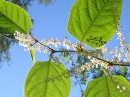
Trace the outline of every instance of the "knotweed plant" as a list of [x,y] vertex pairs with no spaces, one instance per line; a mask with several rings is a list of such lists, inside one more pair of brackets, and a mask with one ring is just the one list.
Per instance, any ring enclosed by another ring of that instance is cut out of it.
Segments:
[[[90,60],[90,62],[83,64],[79,69],[83,70],[85,69],[90,70],[90,69],[94,64],[97,68],[99,64],[107,69],[111,67],[109,66],[113,66],[119,64],[125,66],[129,65],[130,55],[130,43],[126,44],[126,43],[123,36],[121,31],[119,30],[121,29],[117,29],[115,33],[116,34],[118,35],[118,39],[120,43],[120,46],[116,46],[115,49],[109,49],[104,45],[100,47],[97,49],[93,50],[87,49],[87,47],[86,45],[82,45],[77,42],[75,44],[73,43],[69,40],[67,42],[67,37],[66,37],[62,40],[61,41],[57,39],[44,39],[39,41],[36,39],[30,34],[28,34],[26,35],[17,31],[16,30],[14,34],[15,40],[16,38],[19,42],[19,45],[23,46],[25,51],[29,51],[32,47],[36,51],[45,53],[50,52],[52,54],[56,53],[57,52],[74,52],[78,55],[85,56]],[[59,46],[63,47],[67,50],[55,50],[52,48],[58,48]],[[110,56],[112,57],[109,57]]]
[[[45,53],[50,52],[50,60],[56,61],[60,61],[58,60],[53,60],[54,54],[54,53],[61,52],[59,53],[66,52],[64,53],[71,52],[72,52],[80,56],[84,56],[88,58],[89,60],[90,61],[83,64],[80,66],[76,67],[72,67],[69,71],[71,74],[71,72],[75,72],[75,73],[79,74],[83,71],[86,70],[88,71],[93,68],[99,68],[99,66],[103,67],[105,68],[104,72],[105,74],[109,74],[111,77],[110,69],[117,65],[124,66],[129,66],[130,54],[130,44],[127,44],[124,39],[122,32],[120,30],[120,25],[117,30],[116,29],[115,34],[117,34],[119,42],[120,42],[120,46],[117,46],[113,49],[109,49],[104,45],[100,47],[97,49],[93,50],[87,49],[87,46],[85,45],[81,45],[80,43],[76,42],[75,44],[73,43],[69,40],[67,42],[67,38],[66,36],[63,40],[53,39],[44,39],[39,41],[36,39],[30,34],[25,35],[20,33],[21,32],[15,31],[14,35],[15,39],[16,39],[19,41],[19,45],[23,46],[25,51],[29,51],[33,48],[34,50],[39,52],[42,53],[42,52]],[[121,85],[116,82],[111,78],[111,79],[115,84],[117,89],[121,92],[127,89],[126,88],[126,87]],[[65,50],[56,50],[54,49],[59,47],[59,46],[65,48]]]
[[[116,97],[129,97],[130,93],[130,83],[124,78],[127,78],[127,70],[126,66],[130,66],[130,43],[126,43],[125,39],[121,30],[121,26],[117,26],[119,22],[121,13],[122,5],[123,0],[76,0],[71,9],[67,25],[67,31],[79,41],[74,43],[73,43],[66,37],[62,40],[50,38],[41,40],[36,39],[33,35],[29,34],[30,30],[32,26],[32,22],[29,16],[26,11],[20,7],[5,0],[0,0],[0,34],[6,37],[18,40],[19,45],[23,46],[25,51],[29,52],[31,56],[33,65],[30,70],[26,78],[24,86],[24,96],[27,97],[68,97],[69,95],[71,85],[71,77],[74,77],[79,85],[82,93],[80,97],[113,97],[113,95]],[[107,48],[105,44],[111,39],[114,34],[117,34],[120,45],[112,49]],[[48,60],[44,61],[35,61],[35,52],[37,52],[49,54]],[[47,5],[55,0],[41,0],[39,2]],[[91,76],[93,74],[93,80],[88,82],[88,76]],[[82,85],[86,85],[86,89],[82,89]],[[115,71],[120,67],[120,72]],[[68,68],[65,64],[69,64]]]

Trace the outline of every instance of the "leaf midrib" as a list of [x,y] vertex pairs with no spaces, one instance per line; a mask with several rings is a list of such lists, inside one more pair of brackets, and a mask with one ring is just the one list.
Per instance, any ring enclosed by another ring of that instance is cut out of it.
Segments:
[[47,92],[48,88],[47,90],[48,86],[48,80],[50,72],[50,68],[49,70],[51,63],[50,64],[51,61],[46,62],[48,63],[48,67],[47,74],[47,78],[45,90],[46,92],[45,93],[45,97],[46,97],[47,93]]
[[104,8],[104,7],[107,3],[108,2],[110,1],[107,1],[98,13],[97,15],[91,23],[86,32],[83,36],[81,40],[80,39],[81,44],[87,34],[89,30],[92,26],[93,24],[96,20],[99,15]]
[[108,93],[109,97],[110,97],[110,91],[109,90],[108,79],[106,75],[106,84],[108,89]]

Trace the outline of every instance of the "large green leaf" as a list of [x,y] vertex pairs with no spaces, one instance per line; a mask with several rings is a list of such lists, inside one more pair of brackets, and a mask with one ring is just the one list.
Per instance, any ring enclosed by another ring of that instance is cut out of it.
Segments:
[[71,10],[70,16],[69,19],[67,28],[68,32],[76,38],[82,43],[82,42],[87,44],[92,47],[95,48],[99,47],[109,41],[113,35],[115,31],[118,21],[120,17],[121,10],[122,4],[122,0],[77,0],[73,6]]
[[5,36],[7,37],[14,38],[13,35],[14,32],[15,34],[15,31],[20,31],[21,33],[25,33],[25,34],[29,33],[30,27],[31,29],[32,24],[31,20],[29,16],[25,10],[17,5],[14,4],[7,1],[0,0],[0,33]]
[[[130,97],[130,83],[122,76],[112,76],[112,80],[109,76],[105,76],[91,81],[89,82],[85,91],[84,97]],[[116,85],[119,84],[120,85],[120,89],[115,88],[118,86]],[[125,87],[126,89],[127,90],[122,90],[122,87]],[[114,83],[116,83],[118,83],[116,84]],[[114,79],[114,82],[113,81]]]
[[46,61],[48,62],[36,62],[34,66],[32,67],[27,76],[25,83],[24,94],[25,92],[25,97],[68,97],[68,96],[70,89],[70,79],[69,74],[68,72],[62,64],[58,64],[58,65],[50,61]]

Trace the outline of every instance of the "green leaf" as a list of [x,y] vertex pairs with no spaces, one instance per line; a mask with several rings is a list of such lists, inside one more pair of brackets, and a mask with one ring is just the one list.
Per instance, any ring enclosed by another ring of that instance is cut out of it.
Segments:
[[26,78],[25,85],[24,89],[25,97],[68,97],[68,96],[70,89],[70,77],[68,72],[62,64],[58,64],[58,65],[50,61],[45,61],[47,62],[36,62],[34,66],[31,69],[28,74]]
[[82,42],[87,44],[92,47],[95,48],[99,47],[104,44],[110,40],[114,33],[120,17],[122,4],[122,0],[76,0],[76,1],[71,10],[70,16],[69,19],[67,28],[68,32],[76,38],[82,43]]
[[30,51],[30,53],[33,65],[35,62],[35,52],[34,48],[31,48]]
[[32,24],[31,20],[29,16],[25,10],[17,5],[14,4],[7,1],[4,1],[0,0],[0,33],[5,36],[10,38],[14,38],[13,33],[15,33],[15,31],[20,31],[21,33],[25,33],[25,34],[29,33],[30,27],[31,29]]
[[[84,97],[129,97],[130,95],[130,83],[122,76],[112,76],[112,80],[109,76],[105,76],[91,81],[89,82],[85,91]],[[116,88],[118,84],[119,86],[120,84],[120,89],[118,89]],[[126,87],[126,90],[123,90],[122,87]],[[121,91],[123,92],[120,92]]]

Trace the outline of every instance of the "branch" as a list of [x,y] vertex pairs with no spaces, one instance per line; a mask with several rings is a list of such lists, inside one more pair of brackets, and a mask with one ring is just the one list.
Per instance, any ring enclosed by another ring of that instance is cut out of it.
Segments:
[[79,85],[80,89],[82,93],[81,97],[83,97],[84,93],[80,83],[78,80],[76,75],[75,74],[75,78]]
[[62,52],[76,52],[73,50],[58,50],[53,53]]
[[[90,55],[91,57],[102,61],[105,62],[109,63],[109,66],[130,66],[130,63],[129,62],[125,62],[121,61],[120,62],[112,61],[107,61],[103,59],[95,57],[96,56],[91,56],[89,53],[89,57]],[[45,47],[51,52],[50,57],[51,58],[54,53],[63,52],[77,52],[74,50],[55,50],[47,46],[40,42],[36,39],[30,34],[29,34],[31,37],[35,42],[36,43],[38,43],[44,46]],[[81,51],[83,53],[87,53],[82,50]],[[126,48],[128,51],[130,50],[126,47]],[[80,43],[80,45],[81,45],[81,44]],[[89,52],[89,51],[88,50],[88,52]],[[91,52],[91,51],[90,50],[90,52]]]
[[128,62],[118,62],[120,63],[114,62],[110,62],[111,64],[111,66],[130,66],[130,63]]
[[112,61],[107,61],[103,59],[94,57],[95,56],[91,56],[94,58],[105,62],[109,63],[109,66],[130,66],[130,63],[129,62],[125,62],[121,61],[120,62]]
[[51,52],[55,52],[56,51],[51,48],[43,44],[36,39],[30,34],[29,34],[31,37],[35,42],[36,43],[38,43],[49,49]]

